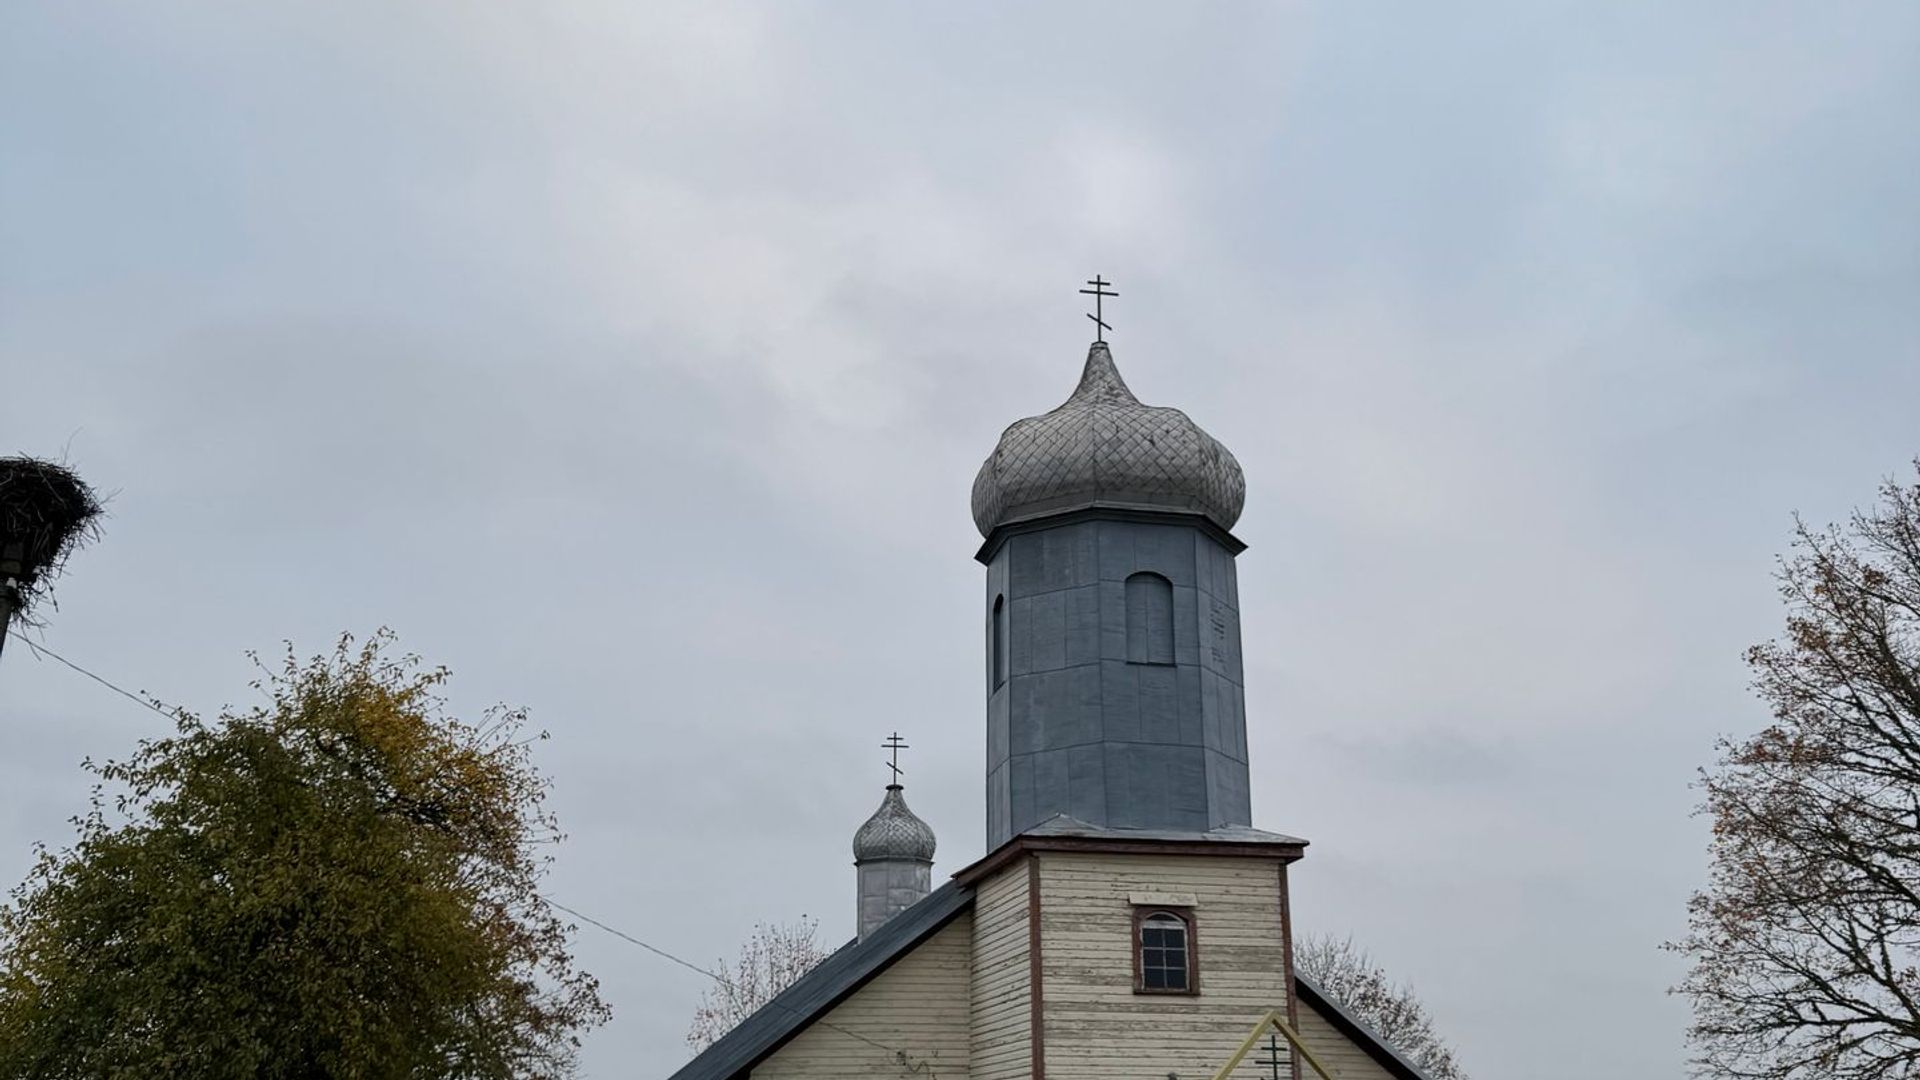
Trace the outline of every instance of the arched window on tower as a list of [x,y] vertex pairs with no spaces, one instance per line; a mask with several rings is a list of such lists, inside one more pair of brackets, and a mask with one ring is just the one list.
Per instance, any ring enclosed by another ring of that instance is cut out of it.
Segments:
[[1140,572],[1127,577],[1125,584],[1127,631],[1127,660],[1133,663],[1174,664],[1173,594],[1170,581],[1157,573]]
[[1008,654],[1007,615],[1004,594],[995,597],[990,621],[989,644],[991,675],[991,688],[996,690],[1005,683],[1008,669]]
[[1136,907],[1134,914],[1134,947],[1135,993],[1195,995],[1198,991],[1198,967],[1192,908],[1156,908]]

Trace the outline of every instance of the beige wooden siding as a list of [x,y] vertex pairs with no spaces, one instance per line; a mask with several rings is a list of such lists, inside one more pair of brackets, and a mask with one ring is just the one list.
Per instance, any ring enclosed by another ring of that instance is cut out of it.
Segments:
[[[1285,960],[1278,861],[1265,858],[1054,853],[1040,854],[1044,1052],[1046,1080],[1114,1080],[1125,1077],[1208,1076],[1221,1065],[1269,1009],[1286,1008]],[[1138,995],[1133,992],[1132,893],[1191,893],[1194,901],[1199,970],[1198,996]],[[1251,1078],[1262,1071],[1250,1061],[1234,1073]]]
[[969,989],[972,960],[972,918],[964,912],[821,1017],[750,1072],[753,1080],[835,1080],[839,1078],[884,1077],[894,1080],[906,1074],[893,1053],[861,1040],[857,1035],[908,1054],[909,1066],[925,1065],[912,1074],[930,1080],[969,1080]]
[[1017,1080],[1031,1075],[1028,897],[1028,870],[1024,861],[1017,861],[994,877],[977,884],[974,909],[973,974],[971,989],[972,1024],[970,1050],[972,1080]]
[[[1303,1000],[1299,1003],[1298,1030],[1308,1049],[1340,1080],[1393,1080],[1393,1076],[1363,1049],[1345,1036],[1322,1014]],[[1319,1080],[1314,1070],[1302,1062],[1303,1080]]]

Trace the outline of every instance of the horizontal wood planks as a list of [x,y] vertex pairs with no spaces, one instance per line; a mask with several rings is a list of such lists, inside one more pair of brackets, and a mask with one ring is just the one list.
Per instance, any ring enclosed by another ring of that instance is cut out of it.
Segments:
[[970,1026],[970,987],[973,962],[972,917],[964,912],[824,1015],[826,1023],[814,1022],[750,1072],[753,1080],[835,1080],[839,1078],[882,1077],[897,1080],[904,1068],[891,1051],[906,1051],[909,1065],[926,1064],[916,1075],[948,1080],[969,1080]]
[[[1336,1029],[1328,1018],[1303,999],[1298,1005],[1298,1021],[1295,1028],[1310,1051],[1341,1080],[1395,1080],[1394,1076],[1367,1052]],[[1317,1074],[1306,1068],[1305,1075],[1312,1080],[1317,1080]]]
[[970,1056],[973,1080],[1023,1080],[1031,1075],[1031,984],[1029,975],[1028,870],[1022,862],[1015,862],[977,885],[974,913],[973,976],[970,995],[973,1013]]
[[[1280,879],[1275,858],[1046,852],[1040,854],[1043,1015],[1047,1080],[1109,1080],[1117,1076],[1207,1075],[1225,1061],[1263,1014],[1287,1004],[1286,948],[1282,933]],[[1132,892],[1179,892],[1193,895],[1199,954],[1204,958],[1197,997],[1140,995],[1133,992]],[[1255,1075],[1256,1068],[1245,1066],[1235,1074]]]

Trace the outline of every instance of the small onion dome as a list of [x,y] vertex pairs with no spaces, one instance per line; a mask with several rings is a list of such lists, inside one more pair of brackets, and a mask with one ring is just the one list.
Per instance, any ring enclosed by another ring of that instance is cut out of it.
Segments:
[[1011,521],[1095,506],[1117,506],[1198,513],[1227,530],[1238,520],[1244,505],[1246,480],[1234,455],[1178,409],[1143,405],[1130,391],[1115,366],[1106,343],[1092,344],[1078,387],[1064,403],[1046,414],[1021,420],[1008,427],[978,473],[972,492],[972,513],[982,536]]
[[857,830],[853,843],[856,864],[876,860],[911,860],[931,863],[934,857],[936,840],[932,829],[909,809],[905,802],[900,784],[888,785],[881,807]]

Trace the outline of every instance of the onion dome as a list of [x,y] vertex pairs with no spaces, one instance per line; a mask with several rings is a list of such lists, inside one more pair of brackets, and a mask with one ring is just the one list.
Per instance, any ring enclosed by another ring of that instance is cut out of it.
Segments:
[[1201,514],[1223,529],[1230,529],[1240,516],[1245,500],[1245,478],[1234,455],[1178,409],[1144,405],[1129,391],[1103,341],[1091,345],[1078,387],[1062,405],[1044,414],[1009,425],[977,474],[972,493],[972,514],[983,537],[1008,522],[1096,506],[1126,507]]
[[934,858],[936,842],[932,829],[909,809],[905,802],[900,784],[888,785],[880,808],[857,830],[853,843],[856,864],[877,860],[910,860],[930,863]]

